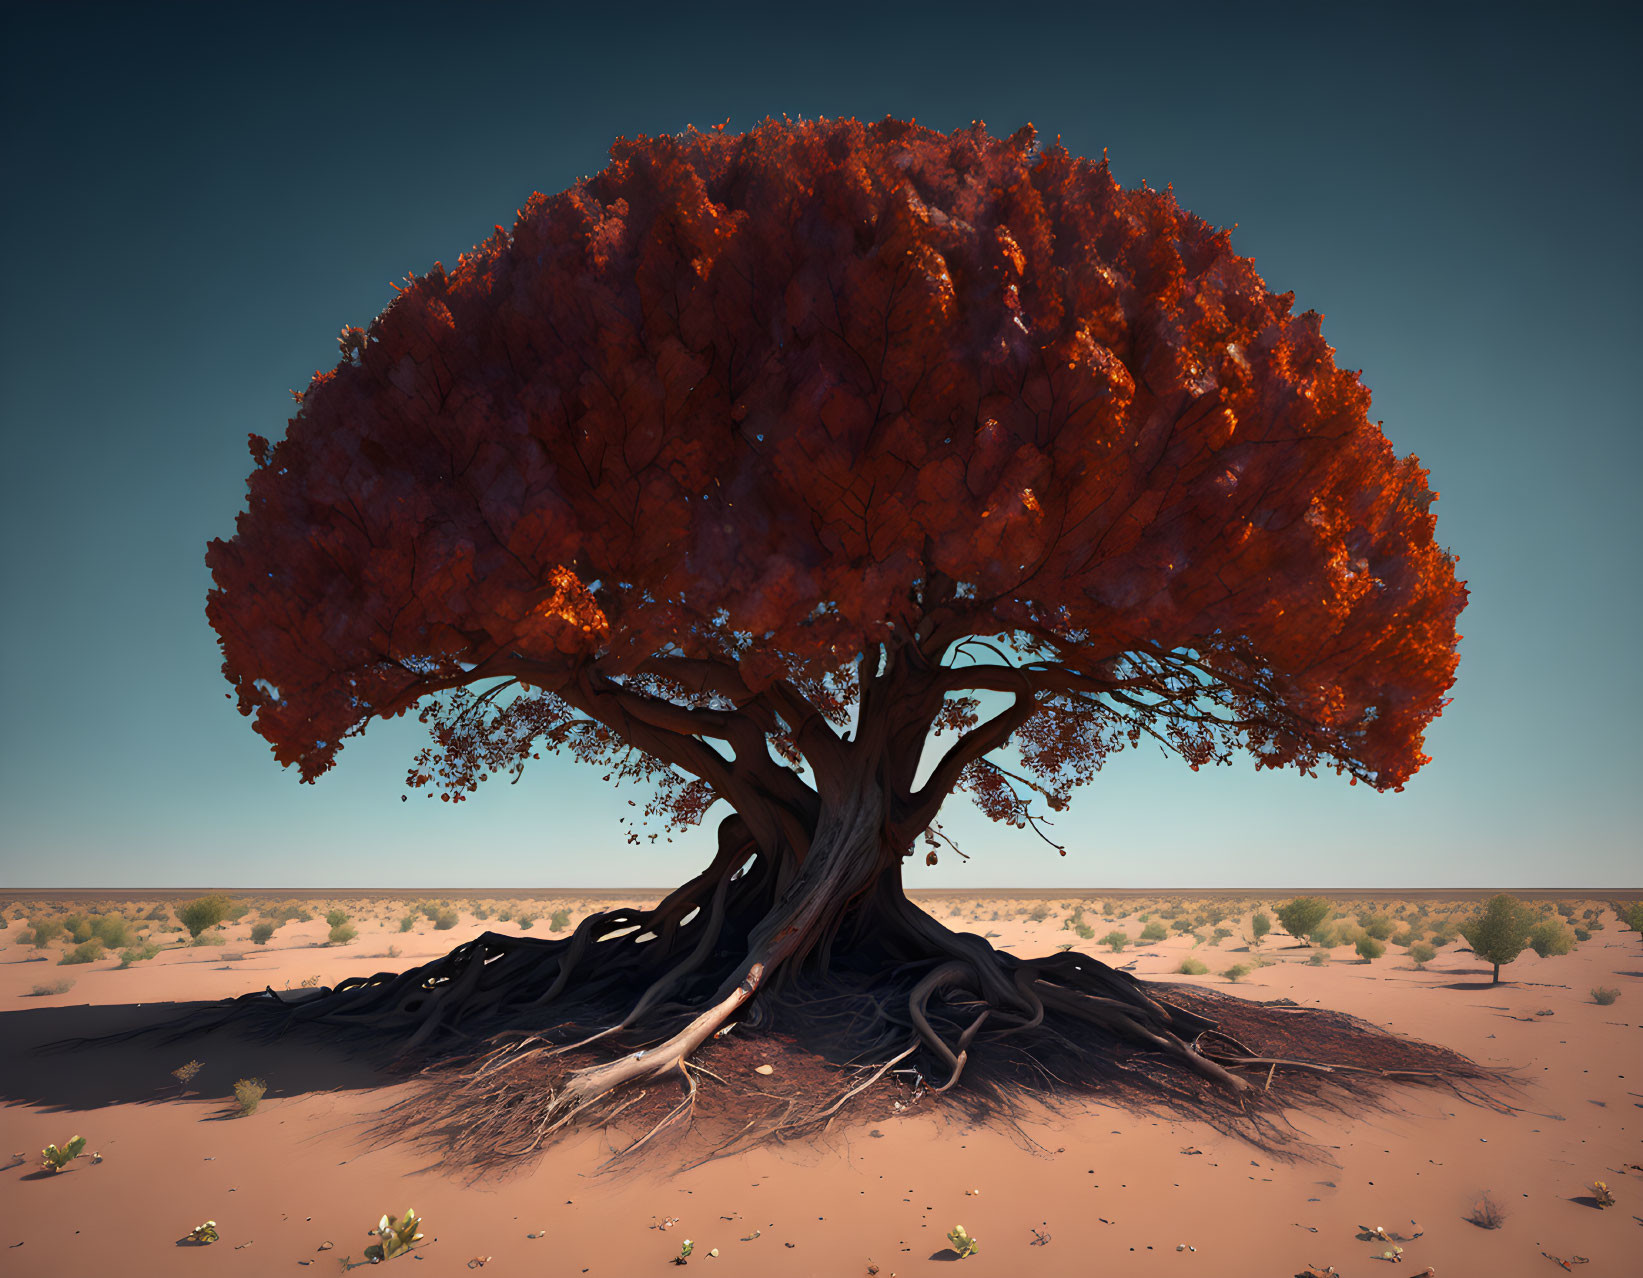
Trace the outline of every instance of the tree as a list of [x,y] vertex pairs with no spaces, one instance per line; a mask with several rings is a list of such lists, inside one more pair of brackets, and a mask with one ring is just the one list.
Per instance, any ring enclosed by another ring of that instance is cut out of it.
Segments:
[[1617,907],[1617,911],[1623,923],[1636,933],[1643,935],[1643,900]]
[[198,939],[203,932],[222,923],[228,916],[234,902],[224,895],[214,894],[189,900],[177,907],[177,915],[180,921],[194,939]]
[[[367,329],[344,328],[338,366],[314,374],[280,442],[252,435],[248,502],[230,540],[211,543],[209,612],[242,715],[311,783],[369,723],[418,708],[434,739],[409,770],[408,785],[459,802],[492,776],[519,777],[542,750],[567,751],[611,781],[655,784],[646,815],[683,830],[724,803],[713,862],[654,908],[597,913],[560,941],[484,935],[406,976],[367,978],[303,1006],[307,1020],[398,1033],[415,1049],[450,1031],[539,1022],[551,1006],[652,1046],[570,1074],[519,1130],[548,1130],[628,1085],[675,1078],[726,1023],[781,1028],[839,1057],[913,1059],[950,1086],[974,1053],[1002,1062],[1016,1046],[1074,1032],[1095,1061],[1146,1050],[1243,1096],[1242,1053],[1199,1032],[1210,1019],[1154,1000],[1136,980],[1077,954],[1022,962],[939,924],[906,901],[901,869],[922,838],[930,864],[950,842],[937,818],[954,792],[1061,850],[1045,829],[1111,753],[1149,738],[1196,769],[1247,753],[1258,768],[1332,769],[1381,790],[1399,790],[1425,762],[1422,738],[1453,680],[1463,587],[1435,538],[1427,471],[1392,452],[1356,373],[1337,368],[1315,312],[1296,313],[1215,230],[1156,189],[1122,190],[1106,166],[1038,146],[1032,125],[997,140],[980,123],[948,135],[889,119],[765,123],[751,131],[617,140],[605,171],[527,207],[456,264],[411,278]],[[864,1015],[841,1020],[836,1000],[860,999]]]
[[1529,943],[1532,929],[1536,921],[1534,913],[1511,895],[1501,894],[1491,899],[1482,912],[1460,926],[1460,933],[1478,956],[1493,964],[1492,984],[1499,984],[1499,967],[1514,960]]
[[1258,948],[1264,939],[1271,931],[1271,918],[1263,912],[1256,912],[1251,918],[1252,944]]
[[1366,932],[1356,938],[1355,946],[1356,952],[1366,963],[1384,955],[1385,945],[1383,941]]
[[1327,899],[1319,897],[1298,897],[1276,908],[1279,922],[1291,935],[1304,944],[1318,930],[1330,913],[1332,906]]

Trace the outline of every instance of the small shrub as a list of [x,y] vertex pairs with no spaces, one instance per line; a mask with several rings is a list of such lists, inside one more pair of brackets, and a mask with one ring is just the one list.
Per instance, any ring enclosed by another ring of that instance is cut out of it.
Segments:
[[64,921],[57,919],[31,919],[32,941],[35,948],[43,949],[65,932]]
[[1358,917],[1359,924],[1367,935],[1374,939],[1383,941],[1389,939],[1393,934],[1395,927],[1392,919],[1383,914],[1362,913]]
[[1106,945],[1115,953],[1121,952],[1130,941],[1127,933],[1115,929],[1102,938],[1102,943]]
[[1573,933],[1576,943],[1583,943],[1591,939],[1592,933],[1585,927],[1581,926],[1577,926],[1573,929]]
[[205,1245],[214,1243],[221,1238],[215,1221],[208,1220],[194,1227],[186,1237],[188,1242]]
[[350,916],[340,908],[333,908],[325,915],[325,920],[330,927],[334,929],[349,922]]
[[170,920],[170,909],[164,905],[154,905],[144,916],[145,920],[153,922],[165,922]]
[[1570,929],[1560,921],[1548,919],[1535,925],[1530,931],[1529,944],[1538,956],[1543,958],[1568,954],[1573,948],[1576,939]]
[[103,941],[94,938],[79,945],[59,960],[59,964],[81,964],[93,962],[101,958],[103,954]]
[[226,944],[225,938],[219,934],[208,933],[196,936],[189,942],[190,946],[197,947],[222,946]]
[[1489,1194],[1485,1193],[1478,1201],[1465,1219],[1479,1228],[1490,1230],[1498,1229],[1503,1225],[1506,1215],[1505,1209],[1495,1202]]
[[202,1062],[196,1059],[191,1059],[171,1072],[184,1087],[188,1085],[198,1073],[202,1067]]
[[1093,927],[1086,923],[1080,923],[1076,930],[1079,937],[1084,940],[1089,940],[1094,939],[1095,935]]
[[[435,930],[450,930],[456,927],[459,920],[459,914],[453,909],[446,908],[438,911],[433,920]],[[528,922],[523,925],[528,928]]]
[[1330,956],[1326,953],[1321,951],[1313,954],[1308,960],[1308,965],[1317,967],[1327,965],[1330,961]]
[[[549,924],[550,931],[561,932],[567,930],[570,925],[570,912],[566,909],[561,908],[552,912]],[[1042,906],[1033,911],[1031,916],[1035,922],[1042,922],[1049,914]]]
[[1358,937],[1355,944],[1356,951],[1364,961],[1369,962],[1382,956],[1385,952],[1385,945],[1383,941],[1366,932]]
[[1340,942],[1340,938],[1335,927],[1326,925],[1312,931],[1306,938],[1309,944],[1318,949],[1330,949]]
[[242,1116],[248,1116],[255,1112],[264,1096],[267,1089],[265,1080],[258,1078],[241,1078],[234,1083],[233,1087],[235,1099]]
[[66,993],[74,986],[75,982],[72,978],[61,978],[53,982],[35,984],[32,988],[32,995],[37,996],[45,996]]
[[[1051,916],[1048,906],[1041,904],[1033,908],[1028,915],[1029,919],[1035,923],[1043,923]],[[555,921],[559,918],[561,914],[565,914],[568,922],[568,912],[560,911],[554,914]],[[557,926],[552,930],[563,930],[561,926]]]
[[178,919],[196,940],[208,929],[220,925],[227,917],[234,903],[223,894],[213,894],[183,903],[177,910]]
[[418,916],[415,914],[408,914],[401,918],[399,925],[399,929],[402,933],[411,931],[415,926]]
[[[407,1208],[403,1216],[397,1219],[386,1214],[382,1216],[375,1232],[381,1241],[366,1248],[364,1253],[367,1260],[374,1264],[391,1259],[400,1254],[410,1251],[423,1236],[420,1230],[422,1221],[412,1209]],[[687,1256],[690,1245],[687,1241],[685,1245]]]
[[1230,981],[1235,982],[1239,981],[1248,974],[1249,969],[1243,965],[1239,964],[1235,964],[1227,969],[1222,974]]
[[[497,916],[498,922],[507,922],[512,920],[514,912],[510,909],[504,909],[498,912]],[[956,907],[950,913],[950,917],[957,917],[960,912]]]
[[1423,967],[1425,963],[1432,961],[1436,956],[1437,950],[1427,942],[1417,941],[1408,947],[1409,956],[1418,968]]
[[1231,930],[1223,927],[1216,927],[1213,932],[1209,942],[1213,945],[1219,946],[1223,940],[1230,938],[1233,934]]
[[1258,947],[1266,936],[1271,930],[1271,919],[1263,912],[1258,912],[1252,916],[1251,927],[1253,938],[1252,944]]
[[346,921],[333,923],[328,934],[328,944],[345,944],[353,940],[357,935],[357,929],[350,923]]
[[1155,942],[1163,940],[1167,935],[1166,928],[1159,922],[1154,920],[1147,923],[1143,929],[1140,938],[1142,942]]
[[1397,947],[1406,949],[1422,939],[1420,933],[1410,928],[1406,928],[1391,938],[1391,944]]
[[386,952],[386,956],[391,958],[400,957],[401,951],[397,945],[390,945]]
[[250,931],[250,938],[253,943],[259,945],[265,945],[275,932],[276,925],[270,921],[264,920],[253,925]]
[[141,945],[128,948],[121,951],[119,969],[123,970],[131,967],[134,963],[154,958],[160,951],[160,946],[152,942],[146,942]]
[[1590,989],[1590,996],[1595,1003],[1605,1006],[1612,1005],[1620,996],[1621,991],[1616,987],[1599,987]]
[[1179,974],[1194,975],[1205,975],[1209,970],[1206,964],[1196,959],[1188,957],[1182,960],[1178,968]]

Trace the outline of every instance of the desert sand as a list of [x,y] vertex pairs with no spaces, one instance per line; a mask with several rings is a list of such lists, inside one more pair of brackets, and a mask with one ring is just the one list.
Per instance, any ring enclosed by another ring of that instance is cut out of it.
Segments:
[[[20,894],[0,899],[0,1155],[13,1154],[0,1180],[0,1273],[332,1274],[361,1261],[379,1216],[416,1208],[426,1236],[414,1255],[389,1261],[428,1278],[456,1273],[638,1275],[663,1272],[688,1237],[696,1270],[711,1275],[929,1275],[959,1264],[969,1277],[1107,1273],[1279,1278],[1334,1266],[1341,1276],[1552,1274],[1563,1261],[1588,1278],[1636,1273],[1643,1236],[1643,1052],[1643,945],[1598,895],[1571,902],[1603,925],[1569,954],[1541,959],[1528,950],[1491,987],[1487,965],[1456,942],[1421,970],[1396,946],[1369,963],[1340,945],[1319,965],[1280,930],[1251,947],[1250,913],[1284,896],[1222,893],[1229,936],[1198,942],[1189,932],[1137,947],[1142,914],[1205,898],[1163,893],[919,895],[936,917],[1024,956],[1070,944],[1145,978],[1212,986],[1240,997],[1330,1007],[1515,1071],[1523,1082],[1508,1113],[1422,1087],[1397,1090],[1391,1110],[1344,1119],[1292,1113],[1312,1155],[1287,1162],[1202,1126],[1088,1104],[1071,1113],[1036,1115],[1021,1133],[971,1124],[927,1092],[892,1117],[678,1171],[663,1158],[596,1173],[621,1135],[582,1131],[529,1163],[477,1179],[440,1169],[426,1148],[365,1140],[363,1130],[405,1085],[320,1043],[256,1043],[225,1034],[168,1044],[145,1039],[41,1056],[33,1047],[68,1035],[103,1034],[153,1018],[157,1006],[335,981],[432,959],[481,929],[517,930],[522,911],[547,935],[556,909],[574,919],[643,894],[444,895],[458,920],[439,930],[428,913],[400,929],[416,898],[355,892],[302,900],[314,917],[284,923],[265,945],[249,940],[258,909],[205,935],[223,943],[188,946],[168,910],[178,894]],[[115,956],[63,966],[71,945],[22,943],[28,919],[87,909],[143,917],[161,952],[122,968]],[[41,1148],[84,1134],[86,1151],[59,1174],[40,1170]],[[327,945],[326,908],[343,908],[359,934],[345,944]],[[234,1102],[236,1079],[266,1079],[266,1097],[247,1115]],[[959,1223],[979,1242],[979,1253],[958,1261],[945,1237]],[[1429,926],[1478,902],[1435,893]],[[1486,1194],[1504,1217],[1496,1229],[1469,1220]],[[208,1218],[221,1234],[209,1247],[178,1242]],[[1367,904],[1381,911],[1434,894],[1391,894]],[[1599,1209],[1589,1186],[1606,1180],[1618,1204]],[[1098,938],[1123,929],[1132,942],[1115,955]],[[1078,905],[1095,940],[1062,925]],[[186,1086],[171,1071],[193,1058],[202,1066]],[[1178,974],[1186,956],[1205,962],[1205,975]],[[1595,986],[1620,990],[1610,1006],[1592,1000]],[[1237,964],[1251,969],[1234,983],[1221,973]]]

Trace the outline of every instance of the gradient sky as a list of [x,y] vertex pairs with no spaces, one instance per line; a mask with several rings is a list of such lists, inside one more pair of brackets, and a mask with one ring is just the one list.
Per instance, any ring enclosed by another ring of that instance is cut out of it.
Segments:
[[301,785],[232,707],[205,612],[207,540],[231,534],[249,470],[247,432],[278,436],[314,370],[335,364],[338,327],[366,323],[391,300],[390,282],[457,257],[527,201],[603,168],[612,139],[782,116],[908,117],[946,132],[980,118],[1000,137],[1029,121],[1079,155],[1109,154],[1120,183],[1172,184],[1182,205],[1233,234],[1272,288],[1319,312],[1341,366],[1361,369],[1392,444],[1432,468],[1439,533],[1471,588],[1454,701],[1427,736],[1433,762],[1399,795],[1236,765],[1197,773],[1145,749],[1118,755],[1055,826],[1068,857],[953,800],[943,822],[973,860],[909,865],[908,886],[1635,886],[1640,870],[1639,493],[1639,198],[1638,21],[1620,6],[1168,5],[801,5],[578,6],[358,5],[6,6],[4,21],[4,149],[0,515],[0,886],[628,886],[678,883],[708,857],[712,826],[629,848],[618,824],[631,797],[568,762],[543,762],[516,787],[494,782],[464,805],[401,799],[405,766],[423,738],[414,719],[375,725],[316,786]]

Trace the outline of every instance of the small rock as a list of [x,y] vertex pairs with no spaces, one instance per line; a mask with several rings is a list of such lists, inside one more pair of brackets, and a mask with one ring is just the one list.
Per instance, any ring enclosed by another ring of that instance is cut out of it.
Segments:
[[774,1070],[773,1066],[767,1065],[761,1065],[754,1068],[754,1073],[767,1076],[773,1074]]

